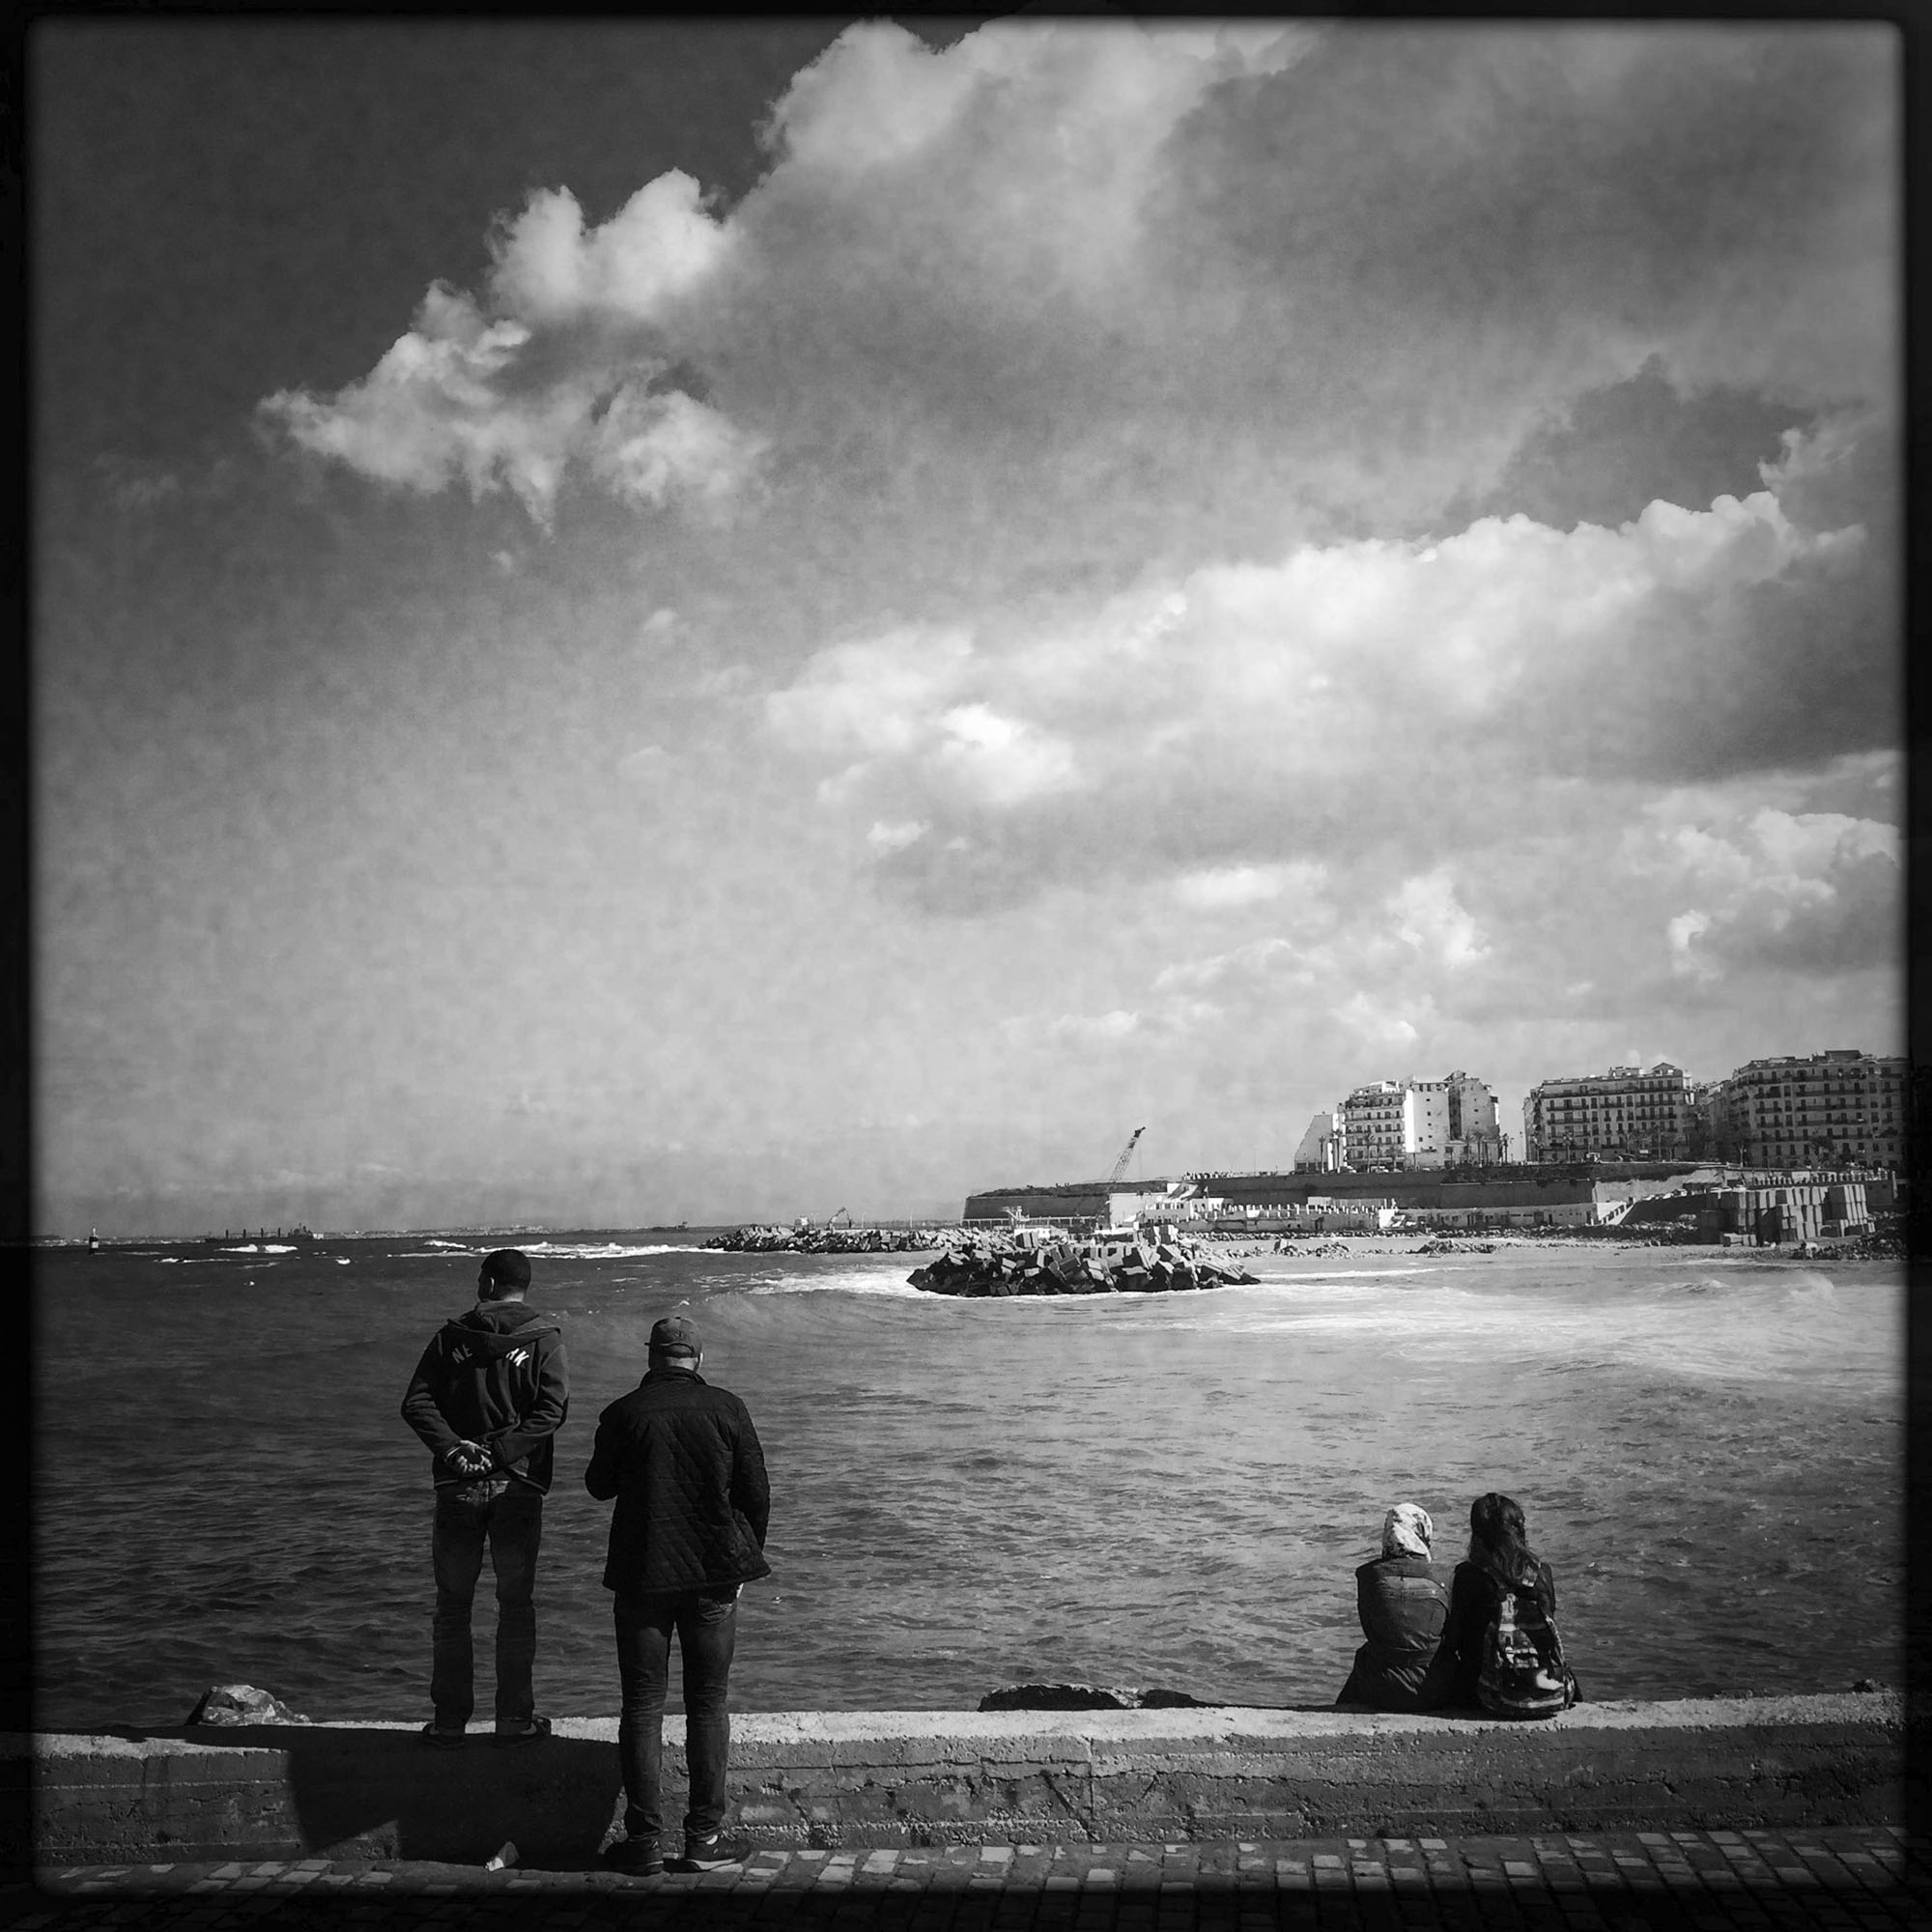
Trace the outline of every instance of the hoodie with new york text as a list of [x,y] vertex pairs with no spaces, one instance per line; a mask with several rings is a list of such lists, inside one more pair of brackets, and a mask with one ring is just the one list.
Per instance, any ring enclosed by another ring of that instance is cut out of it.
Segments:
[[554,1319],[515,1299],[484,1302],[444,1323],[424,1350],[402,1405],[402,1414],[433,1453],[433,1479],[438,1488],[466,1480],[449,1458],[464,1439],[480,1443],[490,1454],[495,1470],[542,1492],[552,1486],[554,1437],[567,1414],[567,1368],[561,1330]]

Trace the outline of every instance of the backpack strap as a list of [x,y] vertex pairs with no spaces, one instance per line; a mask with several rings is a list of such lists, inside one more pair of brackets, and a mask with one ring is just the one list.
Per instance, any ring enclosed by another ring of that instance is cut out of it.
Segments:
[[[1554,1615],[1544,1608],[1540,1596],[1533,1584],[1511,1587],[1516,1601],[1518,1626],[1539,1635],[1547,1633],[1551,1666],[1556,1674],[1568,1677],[1560,1634]],[[1522,1613],[1526,1604],[1530,1613],[1526,1618]],[[1539,1651],[1544,1647],[1539,1640]]]

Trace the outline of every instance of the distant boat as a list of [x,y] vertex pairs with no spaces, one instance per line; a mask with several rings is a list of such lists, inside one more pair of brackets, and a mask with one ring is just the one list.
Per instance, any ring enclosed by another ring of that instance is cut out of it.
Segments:
[[218,1236],[212,1234],[203,1237],[203,1244],[219,1246],[240,1242],[264,1242],[274,1240],[313,1241],[316,1237],[312,1230],[303,1225],[298,1225],[285,1233],[278,1227],[271,1236],[267,1230],[231,1232],[226,1230]]

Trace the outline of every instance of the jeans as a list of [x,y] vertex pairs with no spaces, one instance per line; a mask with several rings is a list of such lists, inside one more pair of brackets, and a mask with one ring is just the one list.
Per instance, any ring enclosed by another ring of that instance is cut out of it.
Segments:
[[656,1843],[661,1835],[662,1724],[667,1697],[670,1637],[675,1630],[681,1658],[690,1790],[684,1829],[687,1838],[708,1838],[720,1829],[725,1810],[729,1730],[726,1701],[728,1673],[734,1650],[737,1585],[673,1596],[618,1594],[613,1605],[621,1690],[619,1748],[626,1796],[625,1826],[627,1836]]
[[432,1546],[436,1591],[431,1694],[438,1727],[461,1730],[469,1721],[474,1703],[471,1607],[487,1541],[495,1572],[497,1607],[495,1717],[498,1727],[526,1725],[533,1714],[532,1671],[535,1650],[534,1580],[540,1539],[543,1493],[509,1478],[489,1477],[437,1489]]

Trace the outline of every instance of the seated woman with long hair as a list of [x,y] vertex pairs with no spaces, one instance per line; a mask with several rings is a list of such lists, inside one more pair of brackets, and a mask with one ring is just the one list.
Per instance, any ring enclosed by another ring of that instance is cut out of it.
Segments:
[[1409,1712],[1427,1708],[1421,1698],[1450,1605],[1441,1571],[1430,1558],[1434,1525],[1427,1511],[1412,1503],[1400,1503],[1389,1509],[1382,1524],[1380,1555],[1356,1569],[1358,1613],[1364,1638],[1336,1704]]
[[1554,1637],[1555,1589],[1549,1566],[1527,1546],[1524,1513],[1513,1497],[1494,1492],[1479,1496],[1470,1508],[1471,1536],[1467,1558],[1457,1565],[1452,1581],[1449,1609],[1426,1695],[1435,1703],[1466,1710],[1482,1705],[1481,1685],[1486,1635],[1507,1593],[1522,1605],[1524,1597],[1534,1598],[1534,1608],[1524,1605],[1529,1620],[1547,1626],[1550,1634],[1545,1665],[1569,1704],[1581,1696]]

